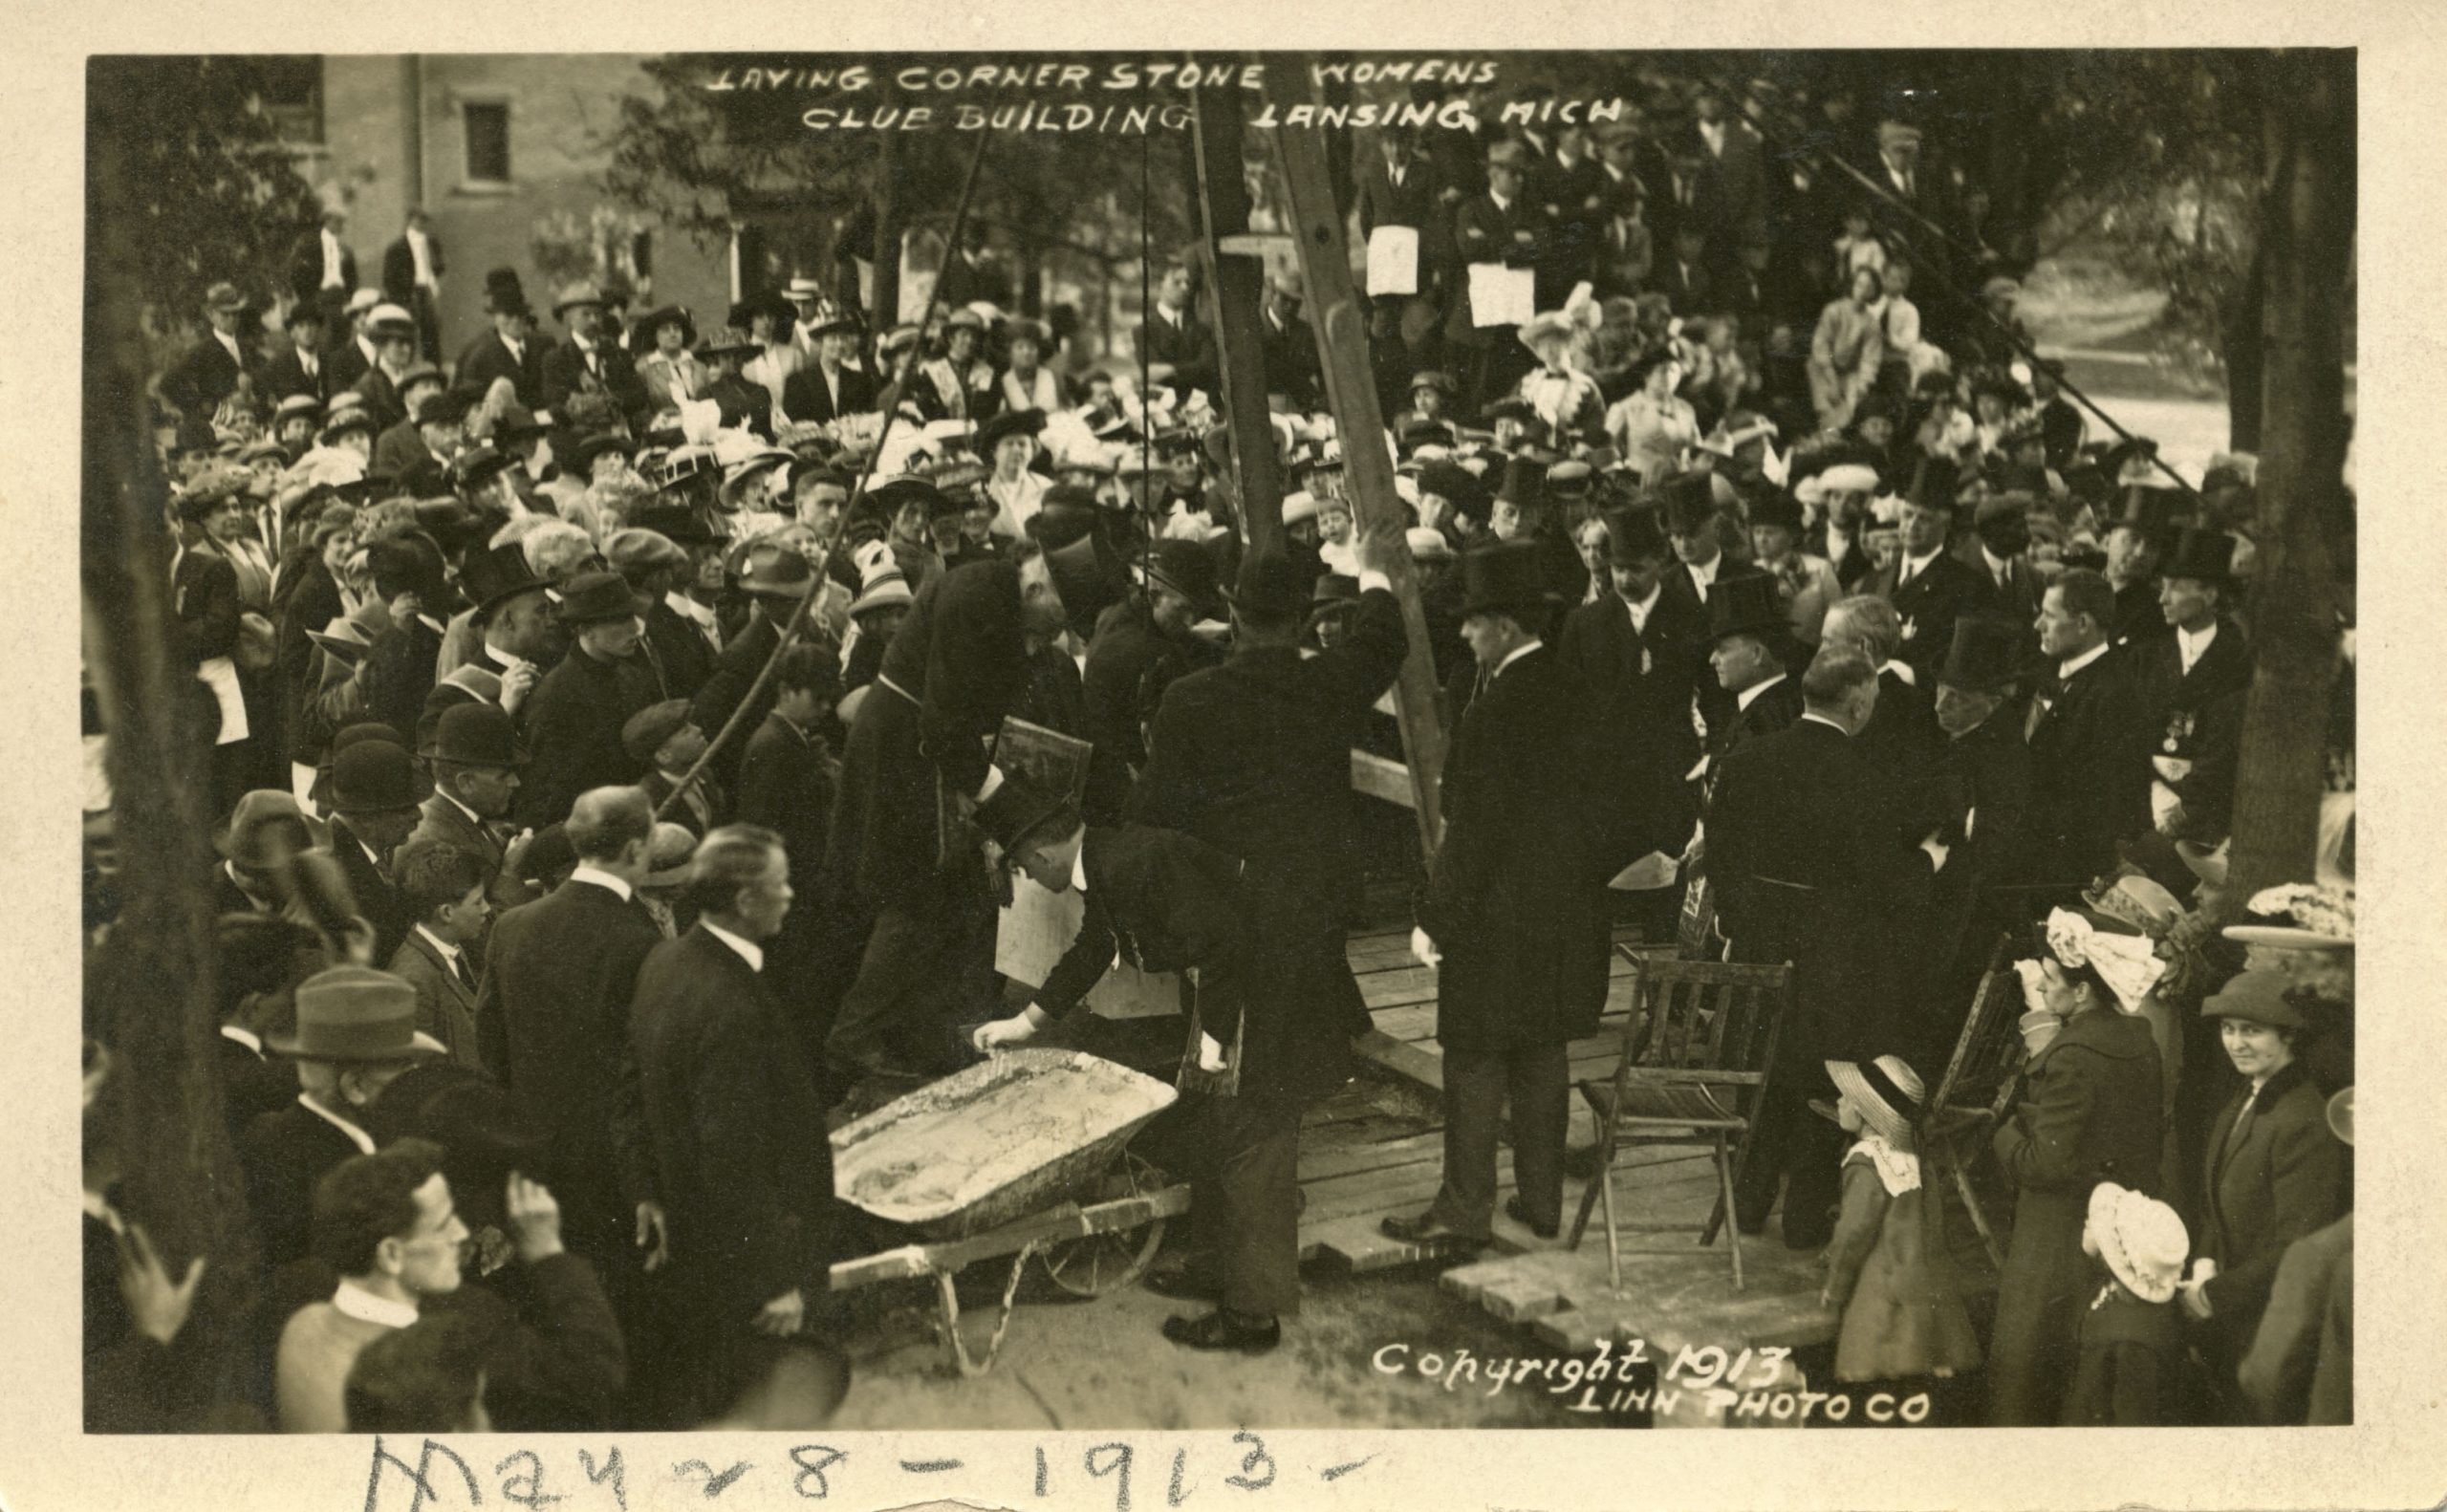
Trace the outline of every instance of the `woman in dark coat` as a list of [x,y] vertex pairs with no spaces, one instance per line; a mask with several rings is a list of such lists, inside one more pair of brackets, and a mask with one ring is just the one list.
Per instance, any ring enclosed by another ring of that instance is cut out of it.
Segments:
[[2113,994],[2094,969],[2076,951],[2071,964],[2053,953],[2041,961],[2045,1008],[2066,1020],[2062,1030],[2029,1064],[2025,1090],[1991,1142],[1998,1159],[2019,1189],[2009,1245],[2000,1281],[1988,1363],[1991,1426],[2042,1426],[2056,1423],[2079,1356],[2079,1313],[2095,1288],[2082,1239],[2090,1192],[2102,1179],[2147,1192],[2158,1185],[2161,1064],[2147,1021],[2116,1011]]
[[2239,976],[2202,1004],[2202,1016],[2220,1021],[2222,1043],[2233,1065],[2246,1079],[2211,1125],[2202,1195],[2190,1227],[2197,1238],[2195,1271],[2179,1291],[2181,1307],[2198,1332],[2216,1385],[2215,1412],[2222,1422],[2252,1422],[2237,1384],[2237,1370],[2251,1345],[2286,1247],[2336,1220],[2345,1209],[2345,1148],[2328,1125],[2325,1099],[2296,1054],[2308,1021],[2289,995],[2289,980],[2280,972],[2251,971]]

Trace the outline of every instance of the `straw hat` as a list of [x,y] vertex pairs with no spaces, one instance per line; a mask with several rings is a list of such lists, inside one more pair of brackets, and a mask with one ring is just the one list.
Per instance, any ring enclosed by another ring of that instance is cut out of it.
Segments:
[[2263,890],[2248,899],[2247,912],[2263,922],[2229,926],[2222,931],[2225,938],[2246,944],[2311,950],[2346,950],[2353,946],[2353,893],[2349,889],[2294,882]]
[[667,821],[655,823],[650,836],[647,855],[649,871],[639,885],[646,888],[666,888],[680,885],[690,878],[697,836],[682,825]]
[[2086,1220],[2101,1256],[2118,1284],[2142,1301],[2162,1304],[2173,1299],[2191,1244],[2182,1218],[2169,1205],[2113,1182],[2101,1182],[2091,1190]]
[[1870,1129],[1894,1144],[1909,1144],[1913,1123],[1920,1112],[1927,1093],[1918,1074],[1898,1056],[1888,1054],[1864,1062],[1831,1060],[1825,1063],[1828,1074],[1841,1091],[1854,1100]]

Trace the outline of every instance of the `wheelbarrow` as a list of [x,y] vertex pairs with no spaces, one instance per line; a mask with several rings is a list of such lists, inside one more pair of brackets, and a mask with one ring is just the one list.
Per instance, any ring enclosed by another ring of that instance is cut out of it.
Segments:
[[[1034,1260],[1058,1288],[1082,1298],[1102,1295],[1137,1279],[1158,1253],[1167,1219],[1188,1211],[1188,1186],[1163,1183],[1160,1172],[1124,1148],[1133,1135],[1178,1098],[1174,1087],[1086,1052],[1022,1048],[1002,1052],[845,1125],[831,1134],[836,1195],[845,1203],[917,1233],[919,1242],[832,1265],[829,1285],[837,1292],[891,1280],[926,1276],[937,1283],[940,1331],[951,1363],[964,1377],[989,1371],[1007,1328],[1020,1281]],[[981,1355],[972,1356],[962,1331],[954,1277],[970,1264],[1006,1256],[1012,1258],[995,1324]]]

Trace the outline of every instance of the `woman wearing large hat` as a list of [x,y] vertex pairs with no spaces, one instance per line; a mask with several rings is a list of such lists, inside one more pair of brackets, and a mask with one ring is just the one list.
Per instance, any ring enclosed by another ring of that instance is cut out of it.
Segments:
[[1061,378],[1045,362],[1054,348],[1050,330],[1040,321],[1016,317],[1005,327],[1007,365],[998,381],[999,412],[1032,409],[1049,415],[1068,406]]
[[629,344],[636,356],[635,369],[656,410],[672,409],[702,397],[713,375],[689,350],[697,338],[693,319],[685,309],[675,305],[658,308],[639,317],[630,330]]

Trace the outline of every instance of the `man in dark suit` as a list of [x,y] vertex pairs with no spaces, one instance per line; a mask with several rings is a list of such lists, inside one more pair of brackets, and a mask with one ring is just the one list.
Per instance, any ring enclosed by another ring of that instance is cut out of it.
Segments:
[[1544,247],[1542,213],[1527,193],[1528,150],[1519,141],[1504,141],[1487,149],[1487,189],[1459,203],[1453,209],[1454,292],[1448,303],[1444,339],[1459,351],[1450,364],[1463,391],[1460,413],[1474,416],[1489,402],[1507,395],[1537,360],[1519,341],[1519,324],[1481,325],[1473,307],[1467,281],[1472,265],[1492,264],[1513,269],[1533,268]]
[[207,335],[187,350],[158,380],[160,397],[179,410],[185,423],[183,435],[207,435],[216,409],[245,381],[252,382],[260,362],[242,327],[249,304],[234,284],[214,283],[206,294],[205,313],[209,328]]
[[331,392],[336,394],[348,390],[374,363],[378,355],[376,343],[368,329],[369,316],[380,300],[379,292],[371,288],[360,288],[352,292],[341,312],[333,317],[330,326],[331,345],[327,353],[331,374]]
[[813,1071],[849,968],[840,959],[855,947],[855,930],[827,899],[824,867],[838,767],[825,734],[839,700],[840,680],[833,647],[820,640],[801,640],[781,653],[774,679],[775,705],[747,741],[734,808],[738,821],[778,832],[789,857],[795,905],[768,947],[776,989],[791,1012]]
[[439,362],[442,355],[438,307],[440,280],[446,269],[440,242],[432,233],[431,217],[421,206],[409,209],[401,235],[385,249],[382,270],[382,288],[386,298],[410,312],[417,328],[420,354],[425,360]]
[[349,391],[359,397],[380,431],[387,431],[410,419],[409,405],[420,383],[440,388],[440,372],[416,357],[416,326],[401,306],[377,305],[367,317],[367,332],[375,345],[375,361],[357,378]]
[[521,547],[512,545],[470,553],[462,568],[461,589],[473,605],[469,622],[483,639],[466,663],[436,680],[418,718],[419,745],[430,743],[443,714],[462,702],[492,702],[514,721],[520,721],[548,663],[556,661],[567,645],[546,581],[532,573]]
[[2173,633],[2140,643],[2134,650],[2143,700],[2144,727],[2152,740],[2152,817],[2160,833],[2211,850],[2229,837],[2244,710],[2253,676],[2252,652],[2239,625],[2221,614],[2229,588],[2234,539],[2221,530],[2186,529],[2178,536],[2165,565],[2160,584],[2160,605]]
[[1666,246],[1660,248],[1646,287],[1666,295],[1675,314],[1687,319],[1716,311],[1717,305],[1706,257],[1707,232],[1694,221],[1678,226]]
[[1796,657],[1787,617],[1777,596],[1773,580],[1762,575],[1748,575],[1719,582],[1708,602],[1710,650],[1707,660],[1722,698],[1722,717],[1709,719],[1710,780],[1731,752],[1743,745],[1789,726],[1803,712],[1802,689],[1788,670]]
[[1418,145],[1416,129],[1397,124],[1379,128],[1376,151],[1358,171],[1357,212],[1363,244],[1381,227],[1407,227],[1418,235],[1417,289],[1410,294],[1387,293],[1372,295],[1370,322],[1371,350],[1378,355],[1380,404],[1390,414],[1400,400],[1402,385],[1412,374],[1435,367],[1438,352],[1438,325],[1447,280],[1442,197],[1446,184],[1433,159]]
[[1821,513],[1804,534],[1803,550],[1829,561],[1842,586],[1852,592],[1867,592],[1860,586],[1873,571],[1866,538],[1873,524],[1870,509],[1871,499],[1880,488],[1876,469],[1860,463],[1840,463],[1818,473]]
[[264,374],[264,396],[272,402],[295,396],[305,396],[322,404],[336,391],[322,347],[326,322],[323,311],[314,304],[301,302],[292,307],[284,322],[292,344],[276,355],[267,363]]
[[[714,672],[717,652],[694,621],[675,610],[667,599],[695,582],[697,568],[688,551],[659,530],[642,525],[613,531],[604,544],[606,563],[622,575],[645,608],[641,647],[656,670],[663,697],[693,700]],[[659,511],[657,520],[672,523],[671,516],[680,515],[695,526],[694,516],[681,511]]]
[[467,346],[459,358],[456,385],[481,398],[499,378],[512,381],[518,402],[531,411],[545,407],[543,374],[544,352],[534,328],[534,315],[512,270],[497,270],[488,279],[486,308],[492,327]]
[[1263,365],[1268,394],[1281,393],[1288,399],[1293,411],[1308,414],[1326,407],[1315,338],[1303,313],[1303,287],[1297,270],[1279,270],[1268,275],[1260,312],[1259,333]]
[[1141,586],[1130,600],[1104,615],[1090,644],[1081,678],[1086,735],[1094,748],[1083,811],[1093,824],[1115,823],[1123,811],[1137,772],[1145,765],[1144,718],[1163,687],[1181,675],[1214,663],[1217,656],[1189,631],[1193,622],[1224,614],[1213,558],[1202,543],[1171,539],[1156,542],[1144,565],[1135,571]]
[[1155,288],[1155,302],[1138,333],[1139,356],[1143,370],[1142,385],[1168,385],[1182,395],[1193,389],[1203,389],[1211,396],[1219,392],[1220,355],[1215,338],[1197,308],[1193,271],[1187,262],[1176,262],[1162,269]]
[[373,928],[375,960],[389,961],[412,922],[387,874],[391,854],[414,829],[419,817],[412,759],[405,745],[384,726],[379,735],[366,734],[349,743],[334,756],[328,802],[333,810],[326,847],[343,875],[359,916]]
[[1607,991],[1610,952],[1606,880],[1613,869],[1608,829],[1592,823],[1609,805],[1592,690],[1537,635],[1551,597],[1530,547],[1507,542],[1463,555],[1465,630],[1477,665],[1456,675],[1452,699],[1455,731],[1443,780],[1444,832],[1419,915],[1413,946],[1438,973],[1437,1035],[1443,1048],[1444,1156],[1441,1186],[1424,1213],[1385,1219],[1384,1232],[1408,1242],[1483,1244],[1491,1238],[1500,1116],[1509,1101],[1516,1192],[1506,1213],[1543,1238],[1559,1232],[1570,1091],[1567,1045],[1596,1032]]
[[754,1334],[793,1335],[804,1326],[810,1296],[824,1289],[838,1240],[831,1149],[815,1086],[792,1046],[791,1029],[765,972],[765,949],[792,905],[788,861],[779,835],[753,826],[729,826],[709,834],[694,855],[689,896],[699,920],[685,935],[656,946],[638,974],[627,1036],[639,1088],[643,1154],[668,1214],[674,1269],[661,1299],[669,1358],[644,1367],[670,1393],[655,1415],[663,1428],[694,1427],[720,1412],[747,1386]]
[[[790,548],[768,544],[750,548],[739,585],[753,606],[747,625],[736,633],[714,659],[708,676],[693,696],[692,720],[711,739],[733,719],[780,642],[781,629],[816,587],[812,569],[805,557]],[[735,740],[715,762],[712,775],[726,788],[735,788],[744,747]],[[743,726],[753,732],[772,707],[775,693],[769,683],[749,707]]]
[[424,704],[432,689],[445,627],[436,612],[446,609],[448,592],[442,556],[429,540],[411,534],[377,541],[367,551],[377,595],[393,610],[391,621],[376,636],[357,672],[364,717],[389,725],[401,747],[412,747]]
[[807,334],[813,346],[812,358],[785,378],[781,404],[789,421],[824,423],[846,415],[870,412],[877,406],[877,388],[874,373],[848,365],[857,344],[857,325],[848,314],[836,308],[820,311]]
[[2114,596],[2104,576],[2077,568],[2064,573],[2045,593],[2036,624],[2041,653],[2052,663],[2037,683],[2025,728],[2033,763],[2034,881],[2078,889],[2115,864],[2116,841],[2151,829],[2149,752],[2154,738],[2129,650],[2111,646],[2107,637],[2114,614]]
[[1877,669],[1879,695],[1869,724],[1856,737],[1856,745],[1867,760],[1895,785],[1903,800],[1903,817],[1907,824],[1925,824],[1936,812],[1931,784],[1943,738],[1934,711],[1934,694],[1913,668],[1895,659],[1900,647],[1900,621],[1892,605],[1873,595],[1857,594],[1831,605],[1822,630],[1821,648],[1838,647],[1862,657]]
[[1708,820],[1708,867],[1717,890],[1720,922],[1737,960],[1795,964],[1794,1006],[1780,1031],[1775,1070],[1737,1175],[1736,1219],[1745,1233],[1762,1229],[1785,1176],[1791,1179],[1785,1202],[1784,1236],[1791,1248],[1816,1247],[1831,1234],[1841,1152],[1837,1131],[1807,1111],[1810,1097],[1830,1095],[1823,1060],[1891,1041],[1895,978],[1888,957],[1898,929],[1925,909],[1929,880],[1945,862],[1948,851],[1932,836],[1916,848],[1898,839],[1893,787],[1863,759],[1852,739],[1867,725],[1878,696],[1874,670],[1857,655],[1822,652],[1804,678],[1805,712],[1790,727],[1739,746],[1724,760]]
[[316,232],[301,241],[289,269],[289,286],[296,305],[312,309],[334,322],[342,319],[346,304],[359,285],[357,258],[342,238],[348,218],[346,210],[336,205],[326,205]]
[[324,1175],[349,1157],[373,1152],[377,1141],[364,1126],[368,1112],[384,1088],[413,1065],[444,1055],[444,1046],[415,1028],[416,999],[412,987],[393,976],[362,966],[345,965],[324,970],[299,983],[294,993],[296,1030],[266,1039],[267,1051],[295,1063],[300,1092],[292,1105],[255,1119],[240,1145],[249,1202],[267,1269],[276,1269],[309,1254],[314,1187]]
[[1953,468],[1948,464],[1932,459],[1903,507],[1898,549],[1893,561],[1873,575],[1864,591],[1888,600],[1895,608],[1903,627],[1899,656],[1925,681],[1932,678],[1951,643],[1954,618],[1986,605],[1994,586],[1946,549],[1951,527]]
[[544,354],[541,378],[543,404],[556,420],[566,422],[569,400],[581,392],[603,392],[623,416],[639,415],[648,407],[647,396],[630,356],[619,349],[602,292],[592,283],[582,281],[563,287],[555,300],[554,313],[570,332],[570,339]]
[[485,892],[492,880],[493,866],[484,853],[440,838],[419,841],[413,837],[398,851],[393,868],[412,925],[399,949],[387,960],[386,969],[411,985],[417,996],[419,1026],[445,1046],[453,1062],[473,1070],[482,1070],[474,1014],[479,989],[475,955],[490,918],[490,905]]
[[[2043,586],[2027,555],[2030,539],[2028,517],[2033,502],[2029,495],[2010,492],[1984,497],[1974,509],[1974,531],[1958,547],[1956,554],[1983,579],[1984,599],[1980,611],[2026,625],[2035,620]],[[2025,648],[2035,653],[2035,643]]]
[[1054,559],[1030,537],[1005,557],[964,565],[938,575],[920,590],[885,652],[876,683],[851,724],[828,845],[828,894],[843,907],[875,920],[852,983],[827,1037],[827,1058],[839,1077],[870,1079],[870,1092],[912,1069],[911,1061],[947,1062],[960,1052],[950,1033],[964,963],[991,915],[976,850],[942,818],[987,799],[1001,780],[983,745],[1021,698],[1029,677],[1028,637],[1058,635],[1072,614],[1092,616],[1119,590],[1091,565],[1077,577],[1056,578]]
[[1306,660],[1299,650],[1312,589],[1288,558],[1265,551],[1245,556],[1232,600],[1236,651],[1225,663],[1172,682],[1150,728],[1148,766],[1128,810],[1131,822],[1185,832],[1245,861],[1254,879],[1249,931],[1267,947],[1252,961],[1235,1022],[1215,1026],[1218,1042],[1239,1036],[1238,1094],[1213,1100],[1209,1148],[1219,1162],[1218,1217],[1225,1232],[1247,1229],[1269,1237],[1234,1247],[1218,1314],[1170,1330],[1177,1341],[1197,1349],[1271,1348],[1273,1317],[1296,1307],[1297,1138],[1301,1108],[1340,1086],[1350,1075],[1349,1040],[1369,1026],[1344,954],[1345,910],[1359,845],[1348,753],[1365,738],[1372,704],[1391,687],[1404,656],[1405,632],[1383,565],[1400,541],[1373,531],[1358,542],[1359,601],[1340,644]]
[[531,762],[515,810],[522,826],[538,830],[563,819],[579,794],[593,788],[628,784],[641,775],[641,767],[624,750],[620,733],[630,718],[657,700],[652,671],[636,650],[642,634],[642,605],[617,573],[602,572],[574,576],[564,589],[558,618],[577,638],[568,655],[536,685],[526,717]]
[[418,823],[409,840],[442,840],[477,856],[485,866],[488,896],[498,910],[531,901],[536,895],[508,862],[515,855],[503,832],[527,757],[516,745],[513,721],[496,702],[477,701],[453,705],[443,713],[423,752],[434,774],[434,791],[420,807]]
[[595,1262],[616,1298],[634,1293],[638,1251],[651,1247],[644,1265],[655,1269],[663,1246],[662,1214],[642,1139],[633,1063],[628,1059],[627,1021],[640,966],[662,937],[651,918],[635,902],[634,888],[647,873],[652,811],[635,788],[614,788],[582,793],[564,827],[579,862],[568,880],[552,893],[493,921],[476,1009],[480,1051],[487,1069],[552,1131],[552,1188],[561,1200],[569,1242]]

